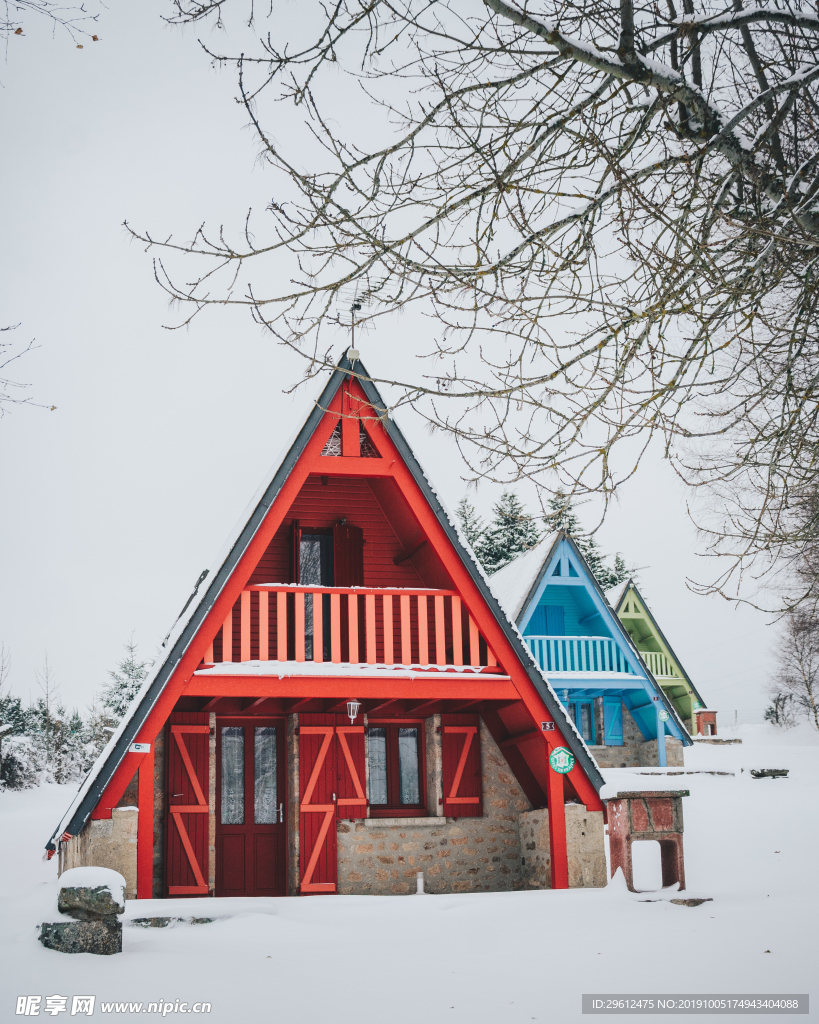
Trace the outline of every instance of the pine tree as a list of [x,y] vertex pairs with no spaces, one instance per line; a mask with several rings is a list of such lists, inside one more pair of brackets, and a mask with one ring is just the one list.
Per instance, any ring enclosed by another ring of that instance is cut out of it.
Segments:
[[84,734],[86,742],[95,760],[107,744],[117,724],[116,720],[98,699],[95,694],[88,709],[88,718],[84,727]]
[[88,725],[76,709],[69,712],[60,699],[58,682],[46,655],[42,668],[34,673],[41,693],[26,709],[19,698],[3,690],[3,682],[8,670],[8,658],[0,644],[0,724],[11,725],[13,729],[4,736],[0,769],[0,789],[25,789],[45,783],[65,784],[78,781],[88,772],[98,752],[91,739]]
[[529,550],[538,543],[539,533],[533,517],[527,513],[517,496],[510,492],[504,492],[499,500],[493,507],[493,520],[478,538],[475,548],[477,556],[488,574],[495,572],[507,564],[519,554]]
[[484,523],[466,497],[463,497],[457,506],[456,513],[462,533],[470,545],[475,549],[484,530]]
[[137,656],[137,646],[132,639],[123,646],[127,654],[118,664],[116,671],[109,671],[109,681],[103,685],[101,693],[101,703],[118,721],[125,715],[132,701],[139,691],[152,663],[146,660],[140,660]]
[[613,565],[609,565],[594,536],[585,535],[571,499],[566,493],[559,489],[549,501],[550,512],[544,516],[544,521],[550,533],[562,530],[571,536],[577,545],[602,589],[606,590],[623,583],[634,575],[634,570],[629,568],[620,554],[616,552]]

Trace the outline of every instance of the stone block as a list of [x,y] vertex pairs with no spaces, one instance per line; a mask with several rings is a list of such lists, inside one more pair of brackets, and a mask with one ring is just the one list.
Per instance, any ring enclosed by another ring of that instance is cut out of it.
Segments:
[[104,886],[94,887],[64,887],[60,889],[58,900],[58,910],[80,921],[92,920],[102,917],[114,916],[124,913],[124,904],[115,899],[109,887]]
[[90,953],[100,955],[111,955],[122,951],[122,926],[119,920],[115,916],[92,920],[78,920],[62,922],[45,922],[40,927],[39,941],[47,948],[64,953]]

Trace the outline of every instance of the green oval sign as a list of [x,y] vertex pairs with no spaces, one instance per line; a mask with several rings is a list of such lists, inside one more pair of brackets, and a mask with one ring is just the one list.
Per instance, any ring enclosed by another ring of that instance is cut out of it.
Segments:
[[549,760],[551,766],[554,771],[560,774],[565,774],[571,771],[575,764],[575,758],[571,751],[565,747],[557,747],[550,753]]
[[670,716],[669,712],[665,709],[659,710],[659,719],[664,722],[669,720]]
[[701,709],[702,707],[701,703],[699,701],[695,700],[692,705],[693,710],[697,711]]

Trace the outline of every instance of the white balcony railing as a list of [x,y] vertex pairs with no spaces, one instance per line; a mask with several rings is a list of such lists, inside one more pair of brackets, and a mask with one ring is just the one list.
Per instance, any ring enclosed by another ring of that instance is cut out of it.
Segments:
[[566,636],[526,636],[525,640],[542,669],[546,672],[559,673],[604,673],[633,674],[621,650],[611,638],[601,637]]

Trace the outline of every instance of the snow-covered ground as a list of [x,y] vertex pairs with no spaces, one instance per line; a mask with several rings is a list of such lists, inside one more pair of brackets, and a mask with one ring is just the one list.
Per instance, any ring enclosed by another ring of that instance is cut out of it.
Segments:
[[[13,1020],[18,995],[96,995],[95,1017],[102,1016],[100,1002],[211,1001],[210,1021],[353,1022],[373,1020],[483,1024],[580,1019],[581,993],[805,993],[818,997],[819,845],[819,737],[806,726],[784,733],[759,725],[737,730],[744,744],[721,747],[701,745],[686,754],[686,771],[726,771],[736,775],[694,774],[653,779],[630,770],[605,771],[612,791],[625,788],[687,788],[692,795],[684,800],[687,894],[714,898],[695,909],[671,904],[669,892],[653,903],[615,883],[606,889],[423,897],[318,897],[271,900],[151,901],[129,904],[126,916],[217,914],[215,923],[150,929],[125,926],[122,956],[65,955],[44,949],[37,940],[36,924],[54,914],[57,865],[41,861],[43,844],[74,793],[66,786],[0,795],[0,1023]],[[786,780],[753,780],[746,769],[758,766],[790,768]],[[145,1011],[109,1013],[111,1020],[150,1020]],[[652,865],[642,859],[637,868],[649,885]],[[764,1014],[753,1020],[782,1019]]]

